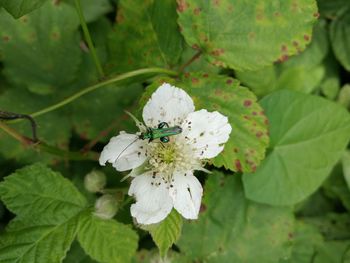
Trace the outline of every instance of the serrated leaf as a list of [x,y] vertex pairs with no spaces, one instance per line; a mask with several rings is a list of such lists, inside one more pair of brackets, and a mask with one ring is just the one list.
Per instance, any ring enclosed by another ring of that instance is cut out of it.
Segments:
[[241,182],[239,176],[233,176],[225,177],[220,173],[215,171],[206,182],[204,199],[202,203],[202,210],[197,221],[184,224],[182,236],[177,244],[182,252],[192,259],[192,262],[233,262],[237,263],[244,262],[254,263],[267,262],[278,262],[279,258],[284,258],[289,256],[291,246],[290,241],[293,234],[294,226],[294,220],[290,209],[286,208],[279,208],[262,205],[250,201],[245,198]]
[[268,67],[259,70],[236,72],[237,78],[243,82],[243,84],[252,89],[256,95],[263,96],[268,94],[277,89],[289,89],[306,93],[309,93],[318,87],[325,74],[326,69],[323,62],[329,50],[328,33],[326,29],[326,23],[324,20],[320,20],[315,26],[311,43],[304,52],[287,60],[287,61]]
[[182,52],[182,38],[179,32],[177,23],[176,4],[173,0],[164,0],[160,1],[152,0],[121,0],[118,4],[117,24],[114,31],[110,36],[109,44],[111,60],[108,66],[108,70],[114,69],[119,72],[123,72],[134,69],[151,66],[170,67],[176,64]]
[[87,201],[68,180],[41,164],[35,164],[19,170],[5,178],[4,182],[0,183],[0,193],[1,197],[8,209],[17,214],[17,217],[8,225],[4,234],[0,236],[0,262],[45,263],[49,262],[56,263],[61,262],[74,239],[78,225],[78,219],[81,213],[87,209]]
[[175,242],[180,238],[183,221],[182,217],[174,208],[171,213],[166,217],[166,219],[157,224],[143,226],[143,229],[149,231],[151,235],[153,240],[156,244],[159,250],[161,258],[164,258],[167,254],[168,251]]
[[14,83],[19,86],[27,87],[31,91],[40,94],[47,94],[63,88],[75,78],[81,57],[81,51],[79,48],[79,34],[77,30],[79,24],[77,16],[74,8],[64,3],[54,3],[50,1],[37,10],[17,20],[14,19],[2,10],[0,17],[0,30],[1,34],[0,45],[0,52],[4,65],[4,74],[10,82]]
[[18,18],[40,7],[48,0],[0,0],[0,8],[1,6],[4,8],[15,18]]
[[104,220],[97,217],[90,213],[82,216],[79,222],[78,241],[87,254],[99,262],[104,263],[125,263],[130,262],[132,257],[135,253],[137,248],[138,238],[137,234],[130,227],[113,220]]
[[350,71],[350,7],[342,9],[339,15],[332,22],[330,28],[330,33],[331,41],[333,49],[335,55],[338,60],[347,71]]
[[243,179],[247,197],[258,202],[276,205],[288,205],[297,203],[304,199],[316,190],[330,173],[333,167],[342,155],[349,140],[350,126],[350,117],[348,112],[334,103],[316,96],[307,95],[286,90],[282,90],[271,94],[263,99],[261,103],[270,121],[270,153],[254,174],[244,174]]
[[74,239],[77,227],[77,217],[73,215],[73,217],[61,222],[58,224],[38,224],[32,221],[30,222],[15,221],[7,231],[0,236],[0,262],[5,263],[12,263],[16,262],[21,263],[61,263],[66,253]]
[[202,51],[210,62],[218,66],[230,67],[237,70],[254,70],[271,64],[277,60],[284,60],[286,56],[290,56],[302,51],[311,39],[312,26],[318,16],[317,11],[316,1],[312,0],[295,1],[291,0],[282,1],[272,0],[256,0],[252,1],[234,0],[206,1],[196,0],[178,0],[179,23],[186,41],[190,45]]
[[67,253],[67,256],[64,258],[63,263],[97,263],[97,261],[92,260],[84,251],[79,244],[78,241],[74,241],[70,249]]
[[257,103],[255,95],[246,88],[239,85],[238,81],[229,77],[204,73],[187,73],[182,79],[177,82],[171,79],[161,78],[149,86],[141,101],[142,107],[146,102],[152,93],[164,82],[168,82],[184,90],[190,95],[194,102],[196,110],[203,109],[210,111],[217,111],[227,116],[232,127],[230,138],[225,144],[225,148],[221,154],[213,160],[213,164],[218,167],[222,166],[233,171],[244,171],[242,172],[254,171],[264,157],[269,140],[267,129],[268,122],[262,110],[261,106]]
[[74,215],[82,211],[88,205],[85,199],[70,181],[43,165],[39,163],[25,167],[6,177],[4,181],[0,185],[0,197],[10,211],[16,214],[18,218],[29,218],[34,222],[44,224],[58,224],[59,222],[66,221]]

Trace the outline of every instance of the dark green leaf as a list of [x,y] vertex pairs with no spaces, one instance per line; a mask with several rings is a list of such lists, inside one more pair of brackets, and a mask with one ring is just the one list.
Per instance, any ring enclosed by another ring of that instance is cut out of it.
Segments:
[[4,8],[15,18],[18,18],[38,8],[46,2],[48,0],[0,0],[0,8],[1,6]]
[[206,182],[204,199],[202,203],[202,213],[200,213],[199,220],[184,224],[183,233],[178,243],[179,249],[192,259],[192,262],[230,262],[241,263],[239,262],[260,263],[278,262],[279,259],[289,257],[291,245],[290,240],[292,239],[294,228],[294,221],[291,211],[287,208],[276,208],[265,205],[261,205],[246,199],[243,190],[239,177],[235,176],[225,177],[218,172],[214,172]]

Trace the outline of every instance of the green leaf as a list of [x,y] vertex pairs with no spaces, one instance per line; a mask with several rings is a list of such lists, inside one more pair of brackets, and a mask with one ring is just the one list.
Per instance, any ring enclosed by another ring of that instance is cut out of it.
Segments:
[[350,126],[350,117],[348,112],[334,103],[316,96],[306,95],[286,90],[282,90],[271,94],[263,99],[261,103],[270,121],[270,153],[254,174],[244,174],[243,179],[247,197],[252,200],[273,205],[290,205],[301,201],[315,191],[329,174],[336,163],[340,158],[349,140]]
[[44,224],[56,224],[63,221],[67,221],[71,217],[86,208],[87,204],[85,199],[70,181],[43,165],[39,163],[25,167],[6,177],[4,181],[0,185],[0,195],[2,200],[10,211],[16,214],[18,218],[29,218],[34,222]]
[[213,160],[213,164],[218,167],[222,166],[233,171],[241,171],[245,172],[254,171],[264,157],[269,140],[267,133],[267,128],[268,122],[261,107],[257,102],[254,94],[250,92],[247,88],[240,86],[238,81],[229,77],[204,73],[186,73],[184,77],[177,82],[171,79],[161,78],[149,86],[141,101],[141,107],[145,104],[155,90],[164,82],[170,83],[186,91],[192,98],[195,104],[196,110],[205,109],[209,111],[217,111],[227,116],[232,127],[230,138],[225,144],[224,151],[217,157]]
[[218,66],[230,67],[237,70],[254,70],[271,64],[277,60],[282,60],[303,50],[311,39],[312,26],[318,16],[316,2],[312,0],[295,1],[291,0],[280,1],[272,0],[254,0],[250,1],[236,0],[207,1],[195,0],[178,0],[179,23],[186,41],[190,45],[202,51],[210,62]]
[[323,244],[323,238],[321,234],[316,227],[312,226],[313,225],[306,224],[302,221],[296,221],[296,230],[293,236],[293,245],[291,257],[285,260],[280,261],[287,263],[308,263],[313,262],[312,260],[314,256],[317,252],[317,248]]
[[166,217],[166,219],[157,224],[147,225],[143,226],[142,228],[150,232],[153,240],[156,244],[159,250],[161,258],[164,258],[167,254],[168,251],[171,247],[178,239],[180,237],[183,221],[182,217],[174,208],[171,213]]
[[335,55],[338,60],[347,71],[350,71],[350,11],[350,6],[348,9],[344,8],[336,18],[332,22],[330,28],[330,36],[333,49]]
[[303,53],[293,57],[282,63],[276,64],[274,66],[266,67],[262,69],[254,71],[250,71],[236,72],[237,78],[250,88],[259,96],[263,96],[268,94],[277,89],[289,89],[306,93],[309,93],[318,87],[325,74],[326,69],[323,62],[329,50],[328,33],[326,29],[326,23],[324,20],[320,20],[314,27],[312,42]]
[[339,104],[346,108],[350,108],[350,84],[347,84],[343,86],[340,91],[339,94],[337,101]]
[[15,18],[18,18],[38,8],[46,2],[48,0],[0,0],[0,8],[1,6],[4,8]]
[[350,240],[343,240],[339,241],[331,241],[325,242],[323,246],[318,249],[317,253],[312,262],[315,263],[348,263],[349,258],[345,259],[349,254],[349,252]]
[[325,0],[317,0],[318,7],[322,16],[324,16],[330,19],[335,19],[340,10],[350,6],[350,2],[347,0],[331,0],[333,1]]
[[61,262],[74,239],[78,225],[78,219],[81,213],[87,209],[87,202],[83,196],[79,193],[72,183],[57,173],[41,164],[35,164],[19,170],[7,177],[0,185],[0,192],[1,198],[9,210],[18,215],[7,227],[6,231],[0,238],[0,260],[1,262],[56,263]]
[[30,222],[15,221],[11,223],[9,229],[0,236],[0,262],[5,263],[11,263],[15,262],[26,263],[61,263],[64,257],[74,239],[77,228],[77,216],[72,216],[71,218],[57,224],[39,224],[32,221]]
[[225,177],[220,173],[215,171],[208,179],[205,186],[205,194],[202,204],[202,210],[197,221],[184,224],[183,233],[178,244],[180,251],[182,251],[195,262],[233,262],[238,263],[243,262],[256,263],[265,262],[263,263],[276,262],[282,258],[289,257],[291,245],[289,240],[292,238],[294,229],[294,220],[290,209],[286,208],[278,208],[260,204],[250,201],[245,198],[241,182],[239,176],[233,176]]
[[96,263],[98,262],[93,260],[87,255],[86,255],[84,251],[81,247],[77,241],[74,241],[70,249],[67,254],[67,255],[63,261],[63,263]]
[[85,252],[94,259],[102,263],[108,263],[112,262],[117,263],[125,263],[130,262],[132,257],[135,253],[137,248],[138,238],[137,234],[129,227],[113,220],[103,220],[89,213],[82,216],[79,222],[78,240]]
[[134,69],[153,66],[168,67],[175,65],[180,57],[182,50],[182,38],[179,32],[177,23],[176,4],[173,0],[164,0],[160,1],[152,0],[120,0],[118,6],[117,24],[114,31],[110,36],[109,44],[111,60],[108,65],[108,70],[113,69],[119,72],[123,72]]
[[348,150],[346,151],[345,151],[343,156],[342,159],[342,165],[344,177],[346,181],[348,189],[350,190],[350,151]]
[[72,7],[64,3],[54,4],[51,0],[42,7],[36,11],[17,20],[15,20],[6,13],[0,11],[0,30],[1,34],[0,45],[0,52],[4,65],[4,74],[10,82],[14,83],[18,86],[26,87],[31,91],[40,94],[48,94],[66,86],[68,84],[73,81],[76,75],[81,58],[81,52],[79,48],[79,34],[77,30],[79,24],[76,12]]

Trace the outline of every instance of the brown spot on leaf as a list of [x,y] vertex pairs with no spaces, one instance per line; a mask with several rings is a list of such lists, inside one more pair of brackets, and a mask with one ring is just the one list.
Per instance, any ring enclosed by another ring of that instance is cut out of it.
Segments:
[[206,211],[207,209],[206,205],[202,203],[201,202],[200,209],[200,213],[202,213]]
[[229,78],[231,79],[227,79],[226,82],[228,85],[229,85],[233,83],[233,79]]
[[208,73],[204,73],[202,76],[203,78],[207,78],[209,76]]
[[287,52],[288,51],[288,47],[286,45],[282,45],[281,48],[282,52]]
[[242,169],[242,166],[240,160],[236,159],[235,162],[235,166],[238,172],[239,170],[241,173]]
[[310,41],[310,36],[305,34],[304,37],[305,42],[306,41]]
[[217,7],[220,6],[220,0],[213,0],[213,4]]
[[248,107],[252,105],[252,101],[250,100],[245,100],[243,104],[245,107]]
[[319,18],[320,16],[321,15],[317,12],[312,15],[316,18]]
[[256,133],[256,137],[259,138],[261,138],[263,134],[263,132],[259,131]]
[[197,78],[192,78],[191,80],[192,84],[196,84],[199,83],[199,79]]
[[211,53],[211,55],[215,56],[219,56],[223,54],[224,53],[224,49],[220,48],[218,49],[214,49]]
[[189,7],[188,3],[184,0],[179,0],[177,1],[178,5],[178,9],[177,7],[178,12],[183,12]]
[[194,15],[199,15],[201,11],[201,8],[198,7],[193,10]]
[[4,42],[8,42],[10,39],[10,37],[5,35],[5,36],[2,37],[2,38]]

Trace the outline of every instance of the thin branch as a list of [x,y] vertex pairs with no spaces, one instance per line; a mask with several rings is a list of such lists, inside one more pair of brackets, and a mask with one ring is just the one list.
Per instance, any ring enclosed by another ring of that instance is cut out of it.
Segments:
[[202,55],[202,51],[200,49],[196,54],[185,63],[181,66],[179,68],[178,72],[181,73],[183,72],[185,68],[191,64]]
[[[172,76],[177,76],[177,72],[165,69],[159,68],[147,68],[143,69],[140,69],[133,71],[128,72],[111,78],[102,82],[97,83],[82,90],[57,103],[36,112],[30,114],[31,117],[37,117],[39,116],[55,110],[64,106],[70,103],[84,95],[93,91],[97,89],[108,85],[114,83],[120,82],[127,79],[137,76],[142,75],[162,73]],[[9,121],[11,123],[16,123],[22,121],[18,118],[17,120]]]
[[88,152],[84,154],[77,152],[66,151],[53,146],[51,146],[41,141],[35,141],[19,133],[18,132],[7,125],[0,121],[0,129],[1,129],[9,135],[26,146],[30,146],[40,151],[43,151],[54,155],[59,156],[62,158],[72,160],[94,160],[94,161],[98,160],[98,153],[92,152]]

